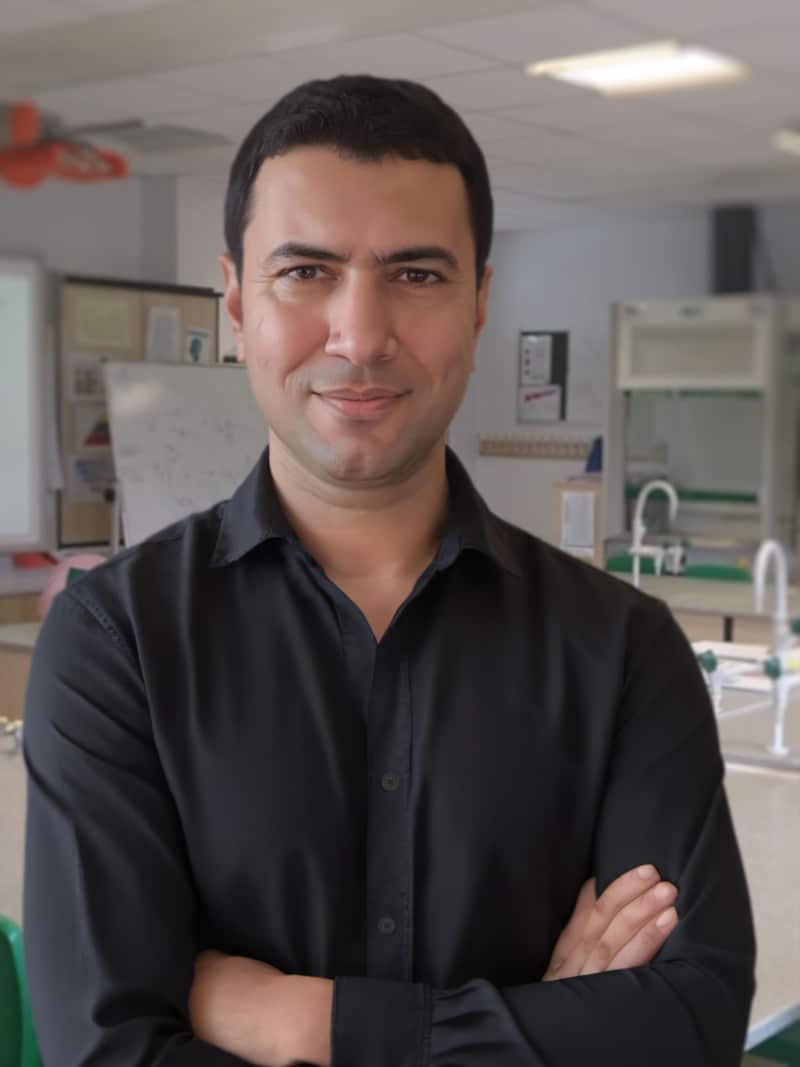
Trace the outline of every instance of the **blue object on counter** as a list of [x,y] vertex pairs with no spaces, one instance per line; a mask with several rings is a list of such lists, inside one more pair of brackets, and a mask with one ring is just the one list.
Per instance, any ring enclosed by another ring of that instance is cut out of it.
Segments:
[[603,468],[603,441],[601,436],[597,436],[593,441],[589,456],[588,457],[585,469],[585,473],[601,472]]

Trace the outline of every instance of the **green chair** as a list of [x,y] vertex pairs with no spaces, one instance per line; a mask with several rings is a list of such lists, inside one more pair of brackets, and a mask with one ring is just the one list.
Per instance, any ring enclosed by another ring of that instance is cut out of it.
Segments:
[[35,1034],[28,996],[23,954],[22,934],[18,925],[10,919],[0,915],[0,1067],[41,1067],[41,1060]]

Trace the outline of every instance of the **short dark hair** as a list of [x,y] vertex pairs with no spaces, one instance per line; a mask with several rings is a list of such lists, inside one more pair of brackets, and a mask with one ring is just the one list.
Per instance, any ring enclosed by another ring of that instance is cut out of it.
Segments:
[[341,75],[330,79],[307,81],[285,95],[255,124],[240,146],[231,167],[225,203],[225,236],[228,252],[241,279],[243,263],[244,232],[250,220],[253,184],[263,162],[301,146],[330,146],[346,157],[362,161],[378,161],[390,157],[456,165],[464,179],[474,240],[477,283],[481,281],[490,250],[493,225],[493,205],[487,168],[483,153],[460,116],[430,89],[411,81],[362,75]]

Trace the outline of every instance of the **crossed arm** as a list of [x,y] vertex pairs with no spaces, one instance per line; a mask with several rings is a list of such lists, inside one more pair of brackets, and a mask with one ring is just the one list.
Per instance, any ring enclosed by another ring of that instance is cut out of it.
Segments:
[[[258,1067],[286,1067],[298,1063],[327,1067],[332,1065],[331,1026],[334,982],[328,979],[284,974],[266,963],[207,950],[198,956],[189,1004],[192,1031],[204,1040]],[[556,945],[543,981],[552,981],[646,965],[652,961],[678,921],[673,903],[677,895],[676,886],[661,881],[653,865],[644,865],[618,878],[598,899],[594,878],[585,883],[569,922]]]
[[[26,710],[25,756],[29,770],[25,886],[26,962],[33,1009],[45,1062],[70,1067],[89,1061],[121,1067],[236,1067],[249,1063],[304,1062],[349,1067],[437,1067],[460,1062],[479,1067],[568,1067],[591,1059],[626,1067],[671,1065],[680,1056],[683,1067],[738,1067],[753,989],[753,931],[746,886],[722,783],[723,768],[715,722],[691,649],[665,610],[660,626],[648,625],[638,644],[658,650],[633,662],[620,707],[613,754],[594,833],[592,865],[602,900],[619,875],[645,859],[679,889],[680,920],[664,943],[650,942],[645,956],[624,956],[624,907],[598,932],[604,907],[589,909],[588,889],[578,910],[595,925],[591,936],[567,928],[544,980],[500,988],[478,977],[455,989],[350,975],[329,979],[279,973],[257,961],[197,956],[197,904],[181,828],[152,739],[147,701],[136,659],[82,606],[63,593],[55,603],[37,643]],[[74,665],[92,662],[91,685]]]

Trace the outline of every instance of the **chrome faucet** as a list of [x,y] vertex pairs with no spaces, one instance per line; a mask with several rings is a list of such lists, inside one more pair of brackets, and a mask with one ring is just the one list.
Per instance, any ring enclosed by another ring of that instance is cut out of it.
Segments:
[[759,612],[764,611],[765,588],[769,563],[773,563],[775,574],[775,593],[773,619],[773,652],[781,652],[793,642],[788,611],[788,569],[786,553],[782,545],[777,540],[769,539],[762,543],[755,558],[754,569],[754,587],[755,609]]
[[659,490],[665,492],[669,500],[669,513],[670,521],[674,521],[678,510],[678,495],[672,484],[662,479],[656,479],[645,484],[639,492],[634,513],[630,553],[633,558],[633,575],[634,585],[638,588],[640,584],[641,557],[653,558],[656,575],[661,574],[665,553],[663,547],[654,545],[648,546],[643,544],[643,539],[647,530],[643,517],[647,501],[652,492]]

